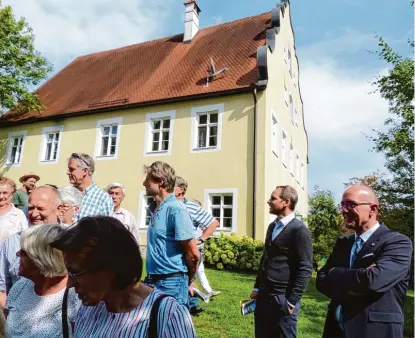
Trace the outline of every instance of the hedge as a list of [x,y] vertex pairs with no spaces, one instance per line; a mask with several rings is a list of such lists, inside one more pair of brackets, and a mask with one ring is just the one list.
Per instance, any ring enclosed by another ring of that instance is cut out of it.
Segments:
[[239,238],[234,232],[229,236],[222,233],[219,238],[212,238],[207,241],[205,245],[204,258],[205,264],[216,267],[218,269],[250,271],[251,272],[258,272],[259,267],[264,248],[264,242],[245,236]]

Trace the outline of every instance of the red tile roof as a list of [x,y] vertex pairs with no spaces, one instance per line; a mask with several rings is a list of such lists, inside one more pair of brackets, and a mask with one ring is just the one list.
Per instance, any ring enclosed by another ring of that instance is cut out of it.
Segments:
[[[121,48],[79,57],[50,79],[36,91],[46,107],[41,114],[34,112],[20,114],[9,112],[3,115],[2,120],[7,123],[27,122],[47,118],[61,117],[68,114],[85,114],[106,108],[117,108],[149,104],[167,100],[180,100],[199,95],[241,90],[249,88],[257,81],[256,64],[257,47],[265,45],[265,31],[270,26],[271,12],[262,14],[201,29],[190,43],[183,43],[183,34],[133,45]],[[212,57],[217,70],[227,67],[228,71],[205,87],[210,57]]]

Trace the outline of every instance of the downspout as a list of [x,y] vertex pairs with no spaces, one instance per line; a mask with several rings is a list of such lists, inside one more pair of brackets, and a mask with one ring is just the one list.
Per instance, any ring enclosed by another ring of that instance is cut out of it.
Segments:
[[258,108],[257,99],[257,88],[255,87],[253,91],[254,105],[254,122],[253,126],[254,130],[253,163],[253,202],[252,225],[252,236],[254,240],[256,236],[256,206],[257,202],[256,197],[257,193],[257,106]]

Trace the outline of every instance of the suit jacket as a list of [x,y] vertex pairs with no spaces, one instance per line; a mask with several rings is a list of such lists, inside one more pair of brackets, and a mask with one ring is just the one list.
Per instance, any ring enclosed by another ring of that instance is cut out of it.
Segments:
[[290,303],[295,305],[300,299],[307,286],[308,281],[312,274],[312,246],[311,235],[308,229],[299,219],[294,219],[288,223],[274,240],[272,240],[272,233],[276,224],[274,222],[269,225],[267,232],[264,249],[264,253],[262,257],[258,274],[255,285],[259,290],[260,295],[274,295],[283,294]]
[[[354,265],[350,268],[350,254],[355,238],[355,234],[339,237],[333,251],[324,267],[318,272],[316,286],[319,291],[331,298],[323,334],[323,338],[335,338],[339,337],[350,338],[403,338],[403,326],[404,320],[403,305],[408,285],[412,253],[412,243],[408,237],[387,228],[383,223],[379,228],[372,234],[356,256]],[[340,304],[342,305],[342,313],[344,321],[344,332],[340,328],[335,316],[336,307]],[[375,264],[377,266],[369,268],[371,264]]]

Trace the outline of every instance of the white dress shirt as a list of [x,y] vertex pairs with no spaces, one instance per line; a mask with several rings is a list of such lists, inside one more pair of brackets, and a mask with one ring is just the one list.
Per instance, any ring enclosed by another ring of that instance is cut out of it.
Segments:
[[116,211],[114,211],[114,217],[116,218],[123,223],[126,227],[134,236],[139,244],[140,244],[140,238],[136,221],[135,217],[130,212],[123,208],[120,208]]

